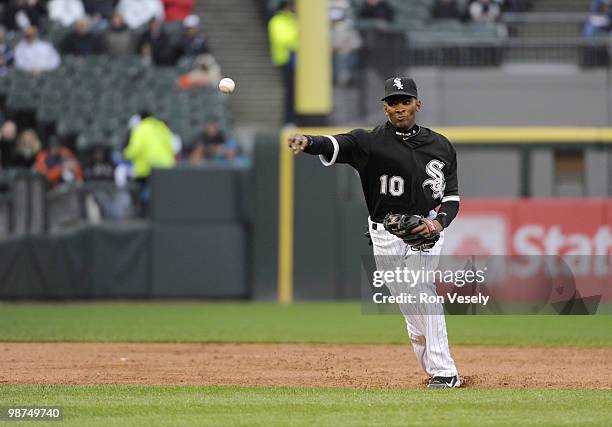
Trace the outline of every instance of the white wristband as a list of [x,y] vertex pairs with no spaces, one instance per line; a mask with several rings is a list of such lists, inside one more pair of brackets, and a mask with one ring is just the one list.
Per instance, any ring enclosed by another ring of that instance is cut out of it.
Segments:
[[325,135],[332,143],[334,147],[334,152],[331,159],[328,162],[324,155],[319,155],[320,160],[324,166],[331,166],[336,162],[340,147],[339,148],[339,144],[337,141],[333,136]]

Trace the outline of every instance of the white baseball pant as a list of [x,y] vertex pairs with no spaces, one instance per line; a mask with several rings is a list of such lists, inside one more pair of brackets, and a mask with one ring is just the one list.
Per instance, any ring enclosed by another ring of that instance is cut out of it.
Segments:
[[[412,343],[416,356],[423,370],[430,376],[441,376],[448,377],[457,375],[458,371],[450,354],[444,313],[442,303],[426,303],[412,303],[398,304],[406,322],[408,334]],[[374,223],[368,219],[377,271],[394,271],[398,268],[418,270],[433,271],[437,267],[444,240],[444,230],[439,240],[433,248],[426,252],[422,251],[414,251],[399,238],[385,230],[382,224]],[[428,295],[436,296],[435,284],[422,281],[411,287],[405,283],[387,283],[391,295],[397,296],[402,293],[418,295],[422,293]]]

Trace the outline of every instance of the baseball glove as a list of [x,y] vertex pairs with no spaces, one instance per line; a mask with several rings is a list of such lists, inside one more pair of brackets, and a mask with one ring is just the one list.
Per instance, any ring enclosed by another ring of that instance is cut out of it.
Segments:
[[[435,226],[433,221],[420,215],[402,214],[398,214],[388,213],[385,217],[383,223],[384,228],[390,233],[400,238],[414,250],[419,251],[428,250],[432,248],[441,237]],[[425,224],[429,231],[427,235],[413,234],[412,231],[421,224]]]

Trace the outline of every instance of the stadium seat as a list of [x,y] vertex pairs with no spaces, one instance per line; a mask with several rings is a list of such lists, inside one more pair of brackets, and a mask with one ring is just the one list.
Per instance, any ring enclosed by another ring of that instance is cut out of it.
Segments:
[[46,123],[50,123],[55,122],[61,118],[63,111],[63,109],[55,104],[49,103],[50,104],[40,105],[36,112],[36,117],[39,122]]
[[427,30],[433,32],[437,32],[437,31],[449,33],[450,32],[462,33],[467,29],[459,20],[449,19],[445,19],[443,20],[432,20],[427,26]]
[[484,36],[488,36],[489,38],[496,39],[498,38],[503,39],[500,35],[499,26],[494,23],[478,23],[474,22],[466,24],[467,32],[469,34],[477,36],[475,37]]

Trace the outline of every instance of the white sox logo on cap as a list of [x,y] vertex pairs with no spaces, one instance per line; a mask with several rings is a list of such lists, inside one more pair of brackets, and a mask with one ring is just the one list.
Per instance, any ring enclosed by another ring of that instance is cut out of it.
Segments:
[[405,77],[391,77],[385,81],[385,96],[380,100],[384,101],[388,98],[392,96],[396,96],[411,97],[418,98],[416,84],[413,79]]

